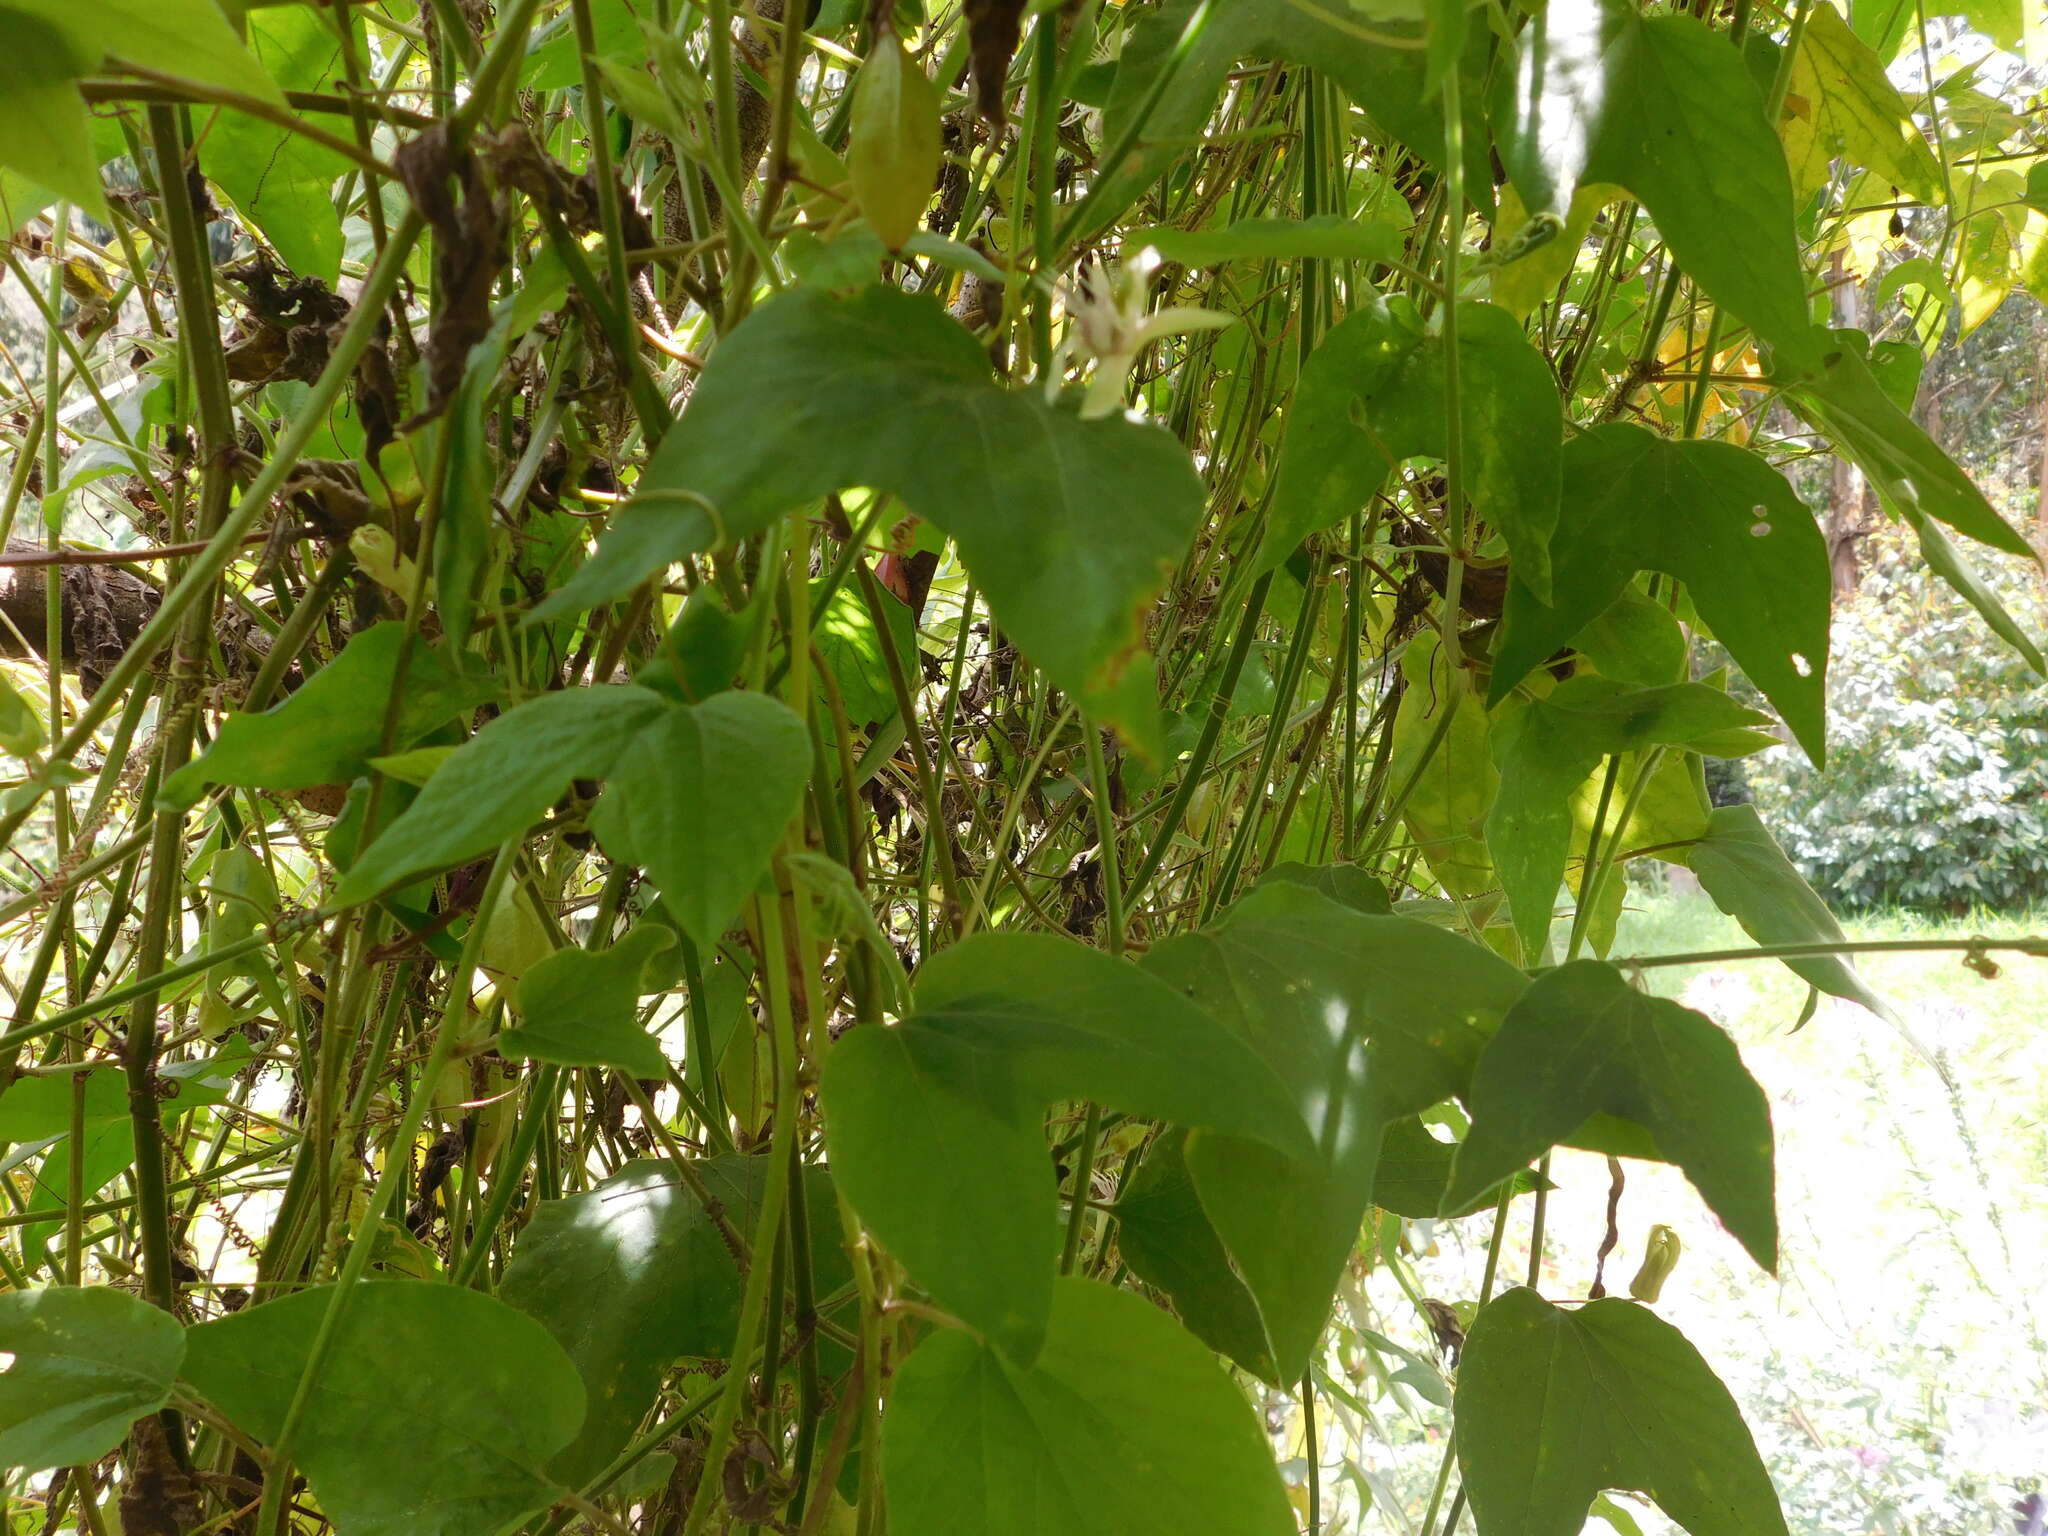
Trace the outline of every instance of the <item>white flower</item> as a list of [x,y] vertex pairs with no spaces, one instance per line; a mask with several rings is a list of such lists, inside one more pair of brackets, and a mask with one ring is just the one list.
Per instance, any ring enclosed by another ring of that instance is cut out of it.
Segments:
[[[1171,308],[1148,314],[1145,309],[1149,279],[1163,261],[1156,249],[1146,247],[1128,257],[1115,269],[1092,265],[1082,272],[1078,288],[1064,285],[1060,296],[1072,324],[1060,350],[1059,365],[1073,352],[1096,363],[1080,413],[1084,420],[1108,416],[1122,409],[1126,379],[1143,349],[1162,337],[1201,330],[1220,329],[1236,322],[1233,316],[1202,308]],[[1056,365],[1047,378],[1048,393],[1056,393],[1064,368]]]

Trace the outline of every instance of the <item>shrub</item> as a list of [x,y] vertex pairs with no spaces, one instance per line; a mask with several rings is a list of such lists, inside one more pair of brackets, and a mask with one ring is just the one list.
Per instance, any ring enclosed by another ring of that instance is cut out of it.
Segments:
[[[1992,638],[1963,601],[1893,544],[1880,547],[1858,595],[1835,612],[1829,691],[1827,768],[1819,772],[1795,746],[1779,747],[1750,762],[1748,776],[1760,800],[1773,806],[1778,837],[1809,879],[1841,904],[1963,911],[1973,907],[2009,908],[2048,898],[2048,686],[2012,648]],[[2022,577],[2003,577],[1992,582],[2025,631],[2040,635],[2048,609],[2039,590]]]

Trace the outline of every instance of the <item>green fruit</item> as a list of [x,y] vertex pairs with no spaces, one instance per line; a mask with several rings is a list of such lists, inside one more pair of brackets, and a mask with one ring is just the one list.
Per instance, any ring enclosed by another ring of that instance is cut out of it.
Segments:
[[931,82],[894,36],[878,42],[861,69],[853,105],[847,165],[855,196],[871,229],[891,251],[898,250],[918,230],[941,164],[940,100]]

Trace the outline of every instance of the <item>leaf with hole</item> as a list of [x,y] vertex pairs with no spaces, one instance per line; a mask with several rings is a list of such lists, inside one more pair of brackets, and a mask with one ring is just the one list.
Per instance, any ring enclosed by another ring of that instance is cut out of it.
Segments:
[[1779,473],[1757,455],[1724,442],[1668,441],[1637,426],[1612,424],[1591,429],[1565,446],[1563,514],[1552,544],[1552,594],[1548,604],[1518,576],[1511,580],[1494,653],[1489,701],[1495,703],[1611,607],[1638,571],[1657,570],[1683,581],[1699,616],[1778,711],[1816,764],[1824,757],[1824,686],[1827,666],[1831,580],[1825,544],[1811,514]]
[[1770,1106],[1726,1033],[1709,1019],[1670,1000],[1637,992],[1611,964],[1583,959],[1541,974],[1511,1010],[1479,1060],[1467,1098],[1473,1125],[1460,1146],[1449,1200],[1462,1203],[1571,1137],[1591,1116],[1605,1112],[1633,1122],[1653,1135],[1664,1159],[1678,1166],[1761,1268],[1776,1270],[1778,1238]]
[[1769,1475],[1730,1393],[1684,1336],[1644,1305],[1612,1297],[1570,1310],[1555,1307],[1528,1288],[1515,1288],[1484,1307],[1468,1334],[1457,1383],[1458,1458],[1479,1528],[1489,1536],[1577,1536],[1597,1495],[1610,1488],[1645,1493],[1692,1536],[1784,1536],[1786,1525]]

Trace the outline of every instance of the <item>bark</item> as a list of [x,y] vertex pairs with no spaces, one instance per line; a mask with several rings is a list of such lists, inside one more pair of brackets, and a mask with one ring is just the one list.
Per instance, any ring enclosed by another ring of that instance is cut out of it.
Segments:
[[[74,668],[90,694],[156,611],[160,598],[156,589],[130,573],[103,565],[0,566],[0,613],[7,621],[0,625],[0,654],[14,658],[47,656],[47,580],[53,568],[62,572],[62,618],[61,657],[66,666]],[[9,540],[5,552],[11,556],[41,554],[41,546],[27,541]]]
[[[1877,525],[1875,498],[1862,469],[1847,458],[1836,456],[1829,500],[1823,527],[1829,555],[1833,594],[1837,602],[1853,595],[1861,584],[1864,545]],[[1833,324],[1838,327],[1862,329],[1866,320],[1862,284],[1843,267],[1843,252],[1834,255]]]

